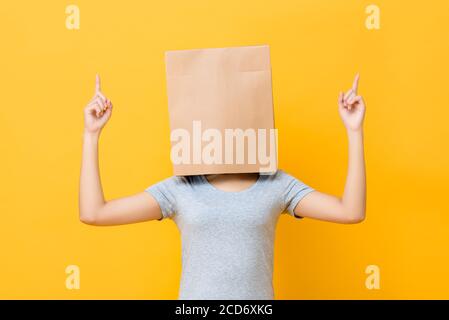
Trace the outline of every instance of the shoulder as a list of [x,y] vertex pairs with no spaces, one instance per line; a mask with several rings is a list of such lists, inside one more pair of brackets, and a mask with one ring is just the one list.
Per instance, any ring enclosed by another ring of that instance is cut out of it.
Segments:
[[271,174],[262,175],[263,179],[269,183],[276,184],[287,184],[297,179],[280,168],[275,173]]
[[172,189],[182,189],[189,188],[196,184],[197,184],[201,181],[199,176],[171,176],[153,185],[153,187],[157,187],[162,188],[174,190]]
[[309,188],[303,181],[298,179],[292,175],[284,171],[285,170],[278,169],[276,172],[270,175],[263,175],[262,179],[266,187],[281,192],[288,192],[294,189],[298,189]]

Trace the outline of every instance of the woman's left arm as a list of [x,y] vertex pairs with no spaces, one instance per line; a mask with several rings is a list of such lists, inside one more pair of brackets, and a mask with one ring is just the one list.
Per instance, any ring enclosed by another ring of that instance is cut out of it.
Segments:
[[365,104],[362,97],[357,94],[359,77],[357,73],[352,87],[346,94],[340,93],[338,98],[339,112],[347,131],[349,145],[348,170],[344,192],[341,198],[316,191],[310,193],[301,200],[294,210],[297,216],[305,217],[334,222],[339,223],[359,223],[365,219],[366,187],[365,162],[364,157],[363,130],[363,123],[365,112]]

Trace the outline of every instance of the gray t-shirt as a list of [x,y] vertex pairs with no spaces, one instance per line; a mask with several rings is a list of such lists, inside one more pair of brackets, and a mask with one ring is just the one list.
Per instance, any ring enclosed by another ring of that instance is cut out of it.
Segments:
[[179,294],[179,299],[274,299],[272,282],[273,264],[273,249],[276,223],[281,213],[286,212],[295,217],[294,210],[299,201],[313,189],[279,169],[274,175],[259,175],[258,181],[245,190],[237,192],[228,192],[217,189],[202,175],[197,176],[171,177],[146,189],[158,202],[164,218],[171,218],[180,230],[182,242],[182,270]]

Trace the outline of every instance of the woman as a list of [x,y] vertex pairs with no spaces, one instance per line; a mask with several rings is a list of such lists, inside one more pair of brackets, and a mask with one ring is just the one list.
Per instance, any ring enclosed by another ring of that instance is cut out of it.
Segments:
[[338,99],[339,112],[347,131],[349,143],[349,160],[347,178],[343,196],[340,198],[317,191],[281,170],[272,175],[244,174],[233,174],[183,177],[171,177],[150,187],[146,190],[132,196],[106,201],[103,195],[98,166],[98,144],[101,130],[110,118],[112,111],[112,102],[101,93],[100,80],[97,74],[95,95],[85,108],[85,123],[80,188],[80,221],[92,225],[116,225],[171,218],[177,225],[182,237],[182,272],[179,299],[274,299],[272,283],[273,263],[273,246],[276,223],[280,213],[286,212],[297,218],[310,218],[339,223],[357,223],[364,220],[366,190],[363,139],[363,124],[365,105],[361,96],[357,95],[359,75],[356,76],[352,87],[346,94],[340,93]]

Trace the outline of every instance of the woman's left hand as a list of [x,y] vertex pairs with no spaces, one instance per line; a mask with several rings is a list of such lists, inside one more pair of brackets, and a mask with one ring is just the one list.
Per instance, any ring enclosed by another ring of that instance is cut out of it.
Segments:
[[347,130],[357,131],[362,129],[365,112],[365,104],[363,98],[357,93],[358,87],[359,78],[359,74],[357,74],[354,80],[352,88],[344,94],[343,92],[340,92],[338,100],[339,110],[340,115]]

